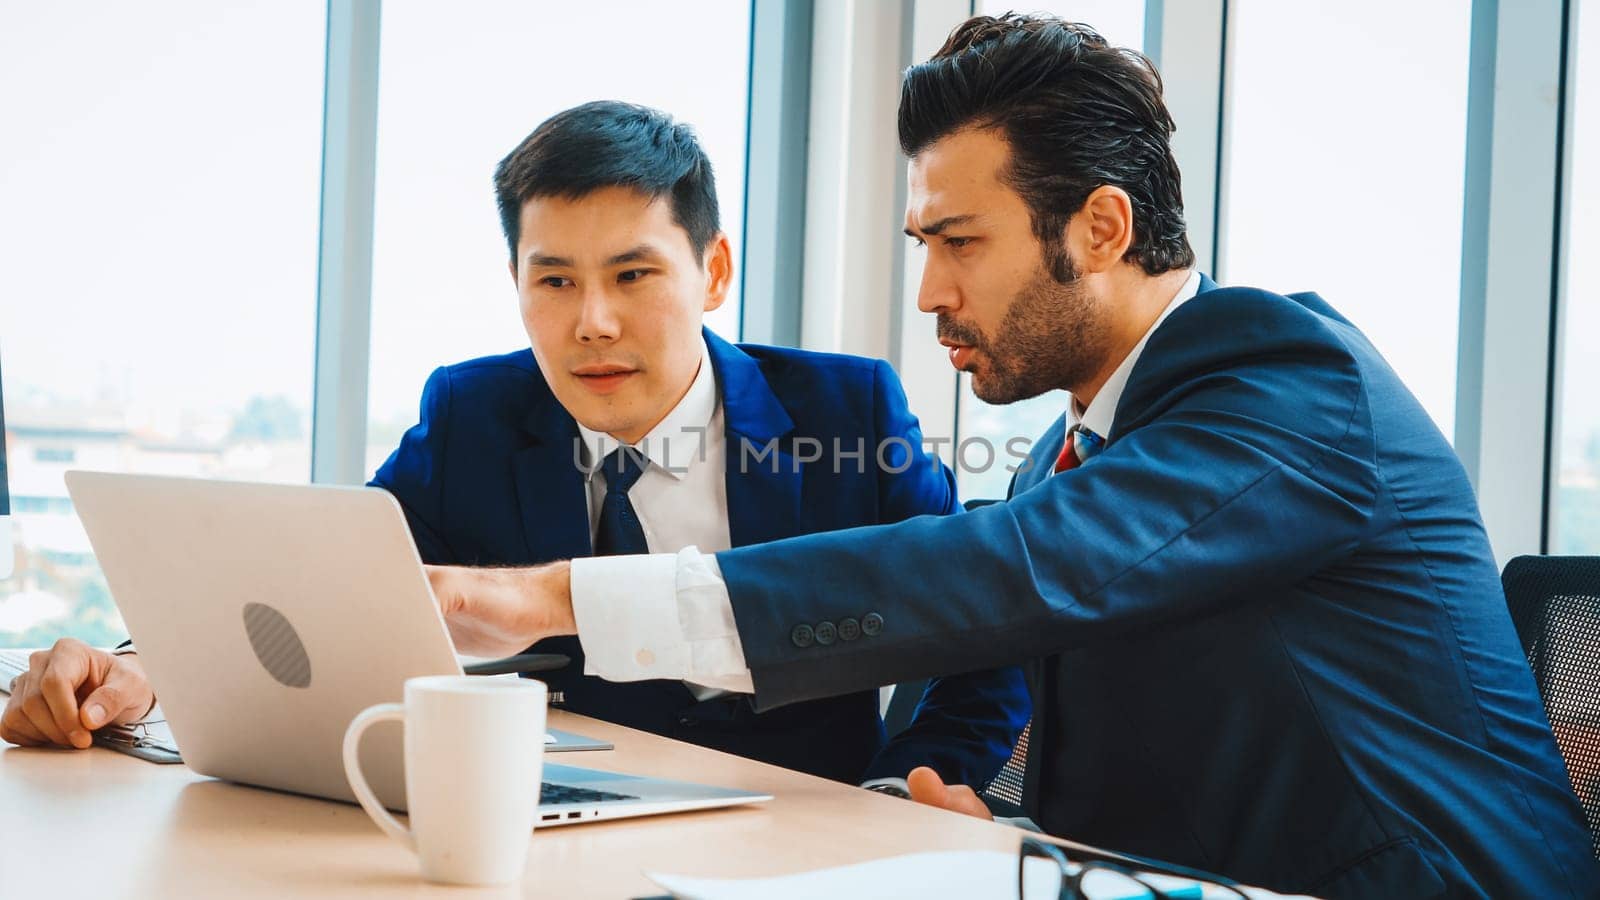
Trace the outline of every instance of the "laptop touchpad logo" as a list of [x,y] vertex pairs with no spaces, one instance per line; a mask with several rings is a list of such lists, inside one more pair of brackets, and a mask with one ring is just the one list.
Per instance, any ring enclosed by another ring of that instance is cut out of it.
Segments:
[[275,680],[291,688],[306,688],[310,685],[311,673],[309,657],[293,626],[280,612],[266,605],[252,602],[244,606],[243,617],[246,631],[255,654],[262,665]]

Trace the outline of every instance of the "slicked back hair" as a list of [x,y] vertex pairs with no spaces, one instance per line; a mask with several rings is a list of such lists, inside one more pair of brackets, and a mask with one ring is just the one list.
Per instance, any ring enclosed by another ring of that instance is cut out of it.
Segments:
[[1194,266],[1194,254],[1186,236],[1179,170],[1169,144],[1174,124],[1163,102],[1161,78],[1148,58],[1132,50],[1112,47],[1090,27],[1049,16],[1008,14],[997,17],[977,16],[959,26],[930,60],[907,69],[903,78],[898,120],[901,149],[911,158],[946,136],[967,129],[995,129],[1006,139],[1011,157],[1002,177],[1028,204],[1034,230],[1058,281],[1071,281],[1071,267],[1062,244],[1063,229],[1095,189],[1110,184],[1128,193],[1134,213],[1134,236],[1125,258],[1151,275]]

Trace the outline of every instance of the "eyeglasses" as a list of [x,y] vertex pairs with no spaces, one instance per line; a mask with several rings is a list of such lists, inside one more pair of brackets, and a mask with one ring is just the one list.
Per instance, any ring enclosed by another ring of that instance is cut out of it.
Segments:
[[1026,837],[1021,844],[1018,867],[1018,900],[1103,900],[1107,898],[1127,899],[1153,897],[1157,900],[1167,900],[1169,895],[1128,869],[1110,863],[1091,861],[1080,864],[1070,861],[1061,847]]
[[1152,866],[1168,870],[1157,874],[1147,871],[1136,871],[1124,864],[1106,859],[1087,859],[1080,863],[1070,860],[1062,847],[1033,838],[1023,838],[1018,859],[1018,900],[1168,900],[1200,900],[1204,895],[1202,882],[1220,887],[1241,898],[1251,899],[1227,879],[1176,867]]

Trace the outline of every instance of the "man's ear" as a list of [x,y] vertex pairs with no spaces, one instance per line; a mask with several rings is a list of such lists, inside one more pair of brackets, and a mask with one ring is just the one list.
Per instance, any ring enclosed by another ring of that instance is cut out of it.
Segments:
[[1080,272],[1109,272],[1122,261],[1135,236],[1131,200],[1122,188],[1103,184],[1091,193],[1069,223],[1066,238],[1071,257]]
[[703,261],[704,268],[708,275],[706,294],[703,310],[707,312],[720,308],[725,302],[730,289],[733,277],[733,266],[730,241],[725,233],[719,232],[707,247]]
[[515,259],[512,258],[508,260],[508,271],[513,282],[514,290],[520,290],[520,286],[518,277],[518,273]]

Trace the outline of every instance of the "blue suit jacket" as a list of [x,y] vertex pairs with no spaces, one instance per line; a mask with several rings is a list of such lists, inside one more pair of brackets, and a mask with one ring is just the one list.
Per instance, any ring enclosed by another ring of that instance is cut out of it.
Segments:
[[[724,410],[730,535],[733,546],[958,510],[951,472],[921,451],[921,432],[892,369],[880,361],[778,348],[732,345],[705,331]],[[434,564],[521,565],[592,555],[585,485],[575,457],[576,423],[551,394],[528,350],[437,369],[424,388],[420,418],[372,481],[400,500],[423,560]],[[747,696],[697,702],[679,681],[612,683],[582,675],[583,655],[576,638],[543,641],[533,650],[573,655],[572,666],[544,677],[572,711],[850,783],[870,777],[902,777],[915,765],[931,765],[948,779],[984,784],[1000,769],[1029,713],[1021,670],[1008,668],[942,679],[928,687],[913,724],[886,747],[876,691],[868,689],[758,715]],[[873,451],[888,440],[885,456],[900,472],[879,471]],[[865,446],[864,456],[833,458],[835,441],[846,454]]]
[[[1029,809],[1046,830],[1087,842],[1187,864],[1281,890],[1335,897],[1594,896],[1600,879],[1582,818],[1513,629],[1471,486],[1454,453],[1425,412],[1360,332],[1315,295],[1283,296],[1206,283],[1153,333],[1127,384],[1105,450],[1081,468],[1048,478],[1064,434],[1060,421],[1041,440],[1008,500],[952,519],[926,519],[719,553],[760,708],[888,681],[1028,660],[1035,708],[1029,759]],[[786,637],[794,622],[862,615],[870,609],[884,619],[879,636],[848,646],[796,648]]]

